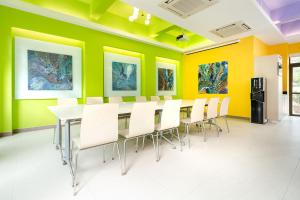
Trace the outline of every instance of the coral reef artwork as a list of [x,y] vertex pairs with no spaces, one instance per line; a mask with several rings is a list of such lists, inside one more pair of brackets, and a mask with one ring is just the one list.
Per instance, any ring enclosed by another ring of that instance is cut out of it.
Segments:
[[73,90],[72,61],[72,56],[68,55],[59,54],[30,50],[27,51],[28,61],[28,90]]
[[228,92],[228,62],[226,61],[221,61],[223,62],[218,62],[206,64],[203,64],[199,65],[198,72],[198,92],[201,94],[227,94]]
[[130,91],[137,90],[137,66],[138,65],[134,64],[119,62],[112,62],[112,90],[115,91]]
[[174,70],[172,69],[162,68],[158,68],[158,90],[161,91],[172,91],[174,88]]

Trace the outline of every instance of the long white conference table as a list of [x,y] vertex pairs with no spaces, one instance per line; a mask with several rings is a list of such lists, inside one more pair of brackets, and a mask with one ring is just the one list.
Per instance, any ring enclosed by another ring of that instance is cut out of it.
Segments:
[[[57,121],[55,133],[55,145],[56,143],[58,149],[60,149],[61,153],[62,160],[64,165],[68,164],[70,165],[71,152],[70,145],[71,137],[70,130],[70,126],[71,122],[78,121],[80,121],[82,118],[83,109],[84,105],[82,104],[78,104],[80,105],[72,106],[49,106],[48,109],[54,114],[57,119]],[[132,109],[133,105],[134,102],[125,102],[119,104],[119,117],[127,116],[131,114]],[[193,105],[194,101],[192,100],[182,100],[181,109],[187,109],[187,113],[189,113],[190,109]],[[164,103],[164,101],[160,101],[157,105],[156,110],[158,112],[162,110]],[[63,144],[62,137],[62,126],[64,123],[64,149],[62,145]]]

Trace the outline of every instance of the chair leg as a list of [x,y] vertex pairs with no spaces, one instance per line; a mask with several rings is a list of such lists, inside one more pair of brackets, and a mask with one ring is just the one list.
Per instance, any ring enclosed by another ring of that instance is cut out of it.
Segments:
[[204,142],[208,141],[207,140],[207,134],[205,128],[205,124],[206,123],[202,122],[202,126],[203,134]]
[[73,185],[72,183],[73,189],[73,195],[76,195],[77,193],[77,172],[78,160],[79,152],[76,152],[75,155],[75,163],[73,175]]
[[54,129],[53,142],[52,140],[53,144],[55,143],[56,135],[56,127],[55,125]]
[[226,123],[227,129],[228,134],[230,132],[227,119],[227,116],[224,117]]
[[125,139],[123,145],[123,164],[122,171],[122,175],[125,175],[126,173],[126,145],[127,139]]
[[180,151],[182,151],[182,141],[181,141],[178,128],[176,128],[176,131],[177,135],[180,145]]
[[[155,152],[157,152],[156,151],[155,142],[153,134],[151,134],[152,141],[153,145],[154,152]],[[155,156],[157,161],[158,160],[157,155],[158,154],[154,153],[156,154]]]
[[[116,144],[117,148],[117,152],[119,160],[120,162],[121,160],[120,150],[118,142],[115,142],[114,145]],[[122,173],[122,162],[120,166],[121,170],[121,175]]]
[[157,142],[156,146],[157,150],[156,148],[157,152],[157,157],[156,161],[159,161],[160,159],[159,145],[159,138],[160,132],[157,132],[156,139],[156,144]]
[[116,143],[113,144],[112,153],[112,160],[114,160],[115,146],[118,144]]
[[139,138],[137,136],[136,141],[136,153],[138,153],[138,148]]
[[142,144],[142,148],[144,151],[145,141],[146,136],[143,136]]
[[218,137],[220,136],[220,132],[219,127],[217,123],[216,119],[214,119],[214,124],[216,125]]
[[186,128],[187,126],[186,131],[188,141],[188,145],[190,149],[190,139],[189,130],[189,126],[187,123]]
[[103,152],[103,163],[107,162],[106,161],[105,156],[105,151],[106,147],[107,146],[103,145],[102,154]]

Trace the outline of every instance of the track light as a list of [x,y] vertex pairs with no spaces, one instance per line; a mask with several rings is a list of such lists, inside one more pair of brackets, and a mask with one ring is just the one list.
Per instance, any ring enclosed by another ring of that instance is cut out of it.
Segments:
[[129,17],[129,21],[132,22],[138,18],[139,13],[139,9],[135,7],[134,6],[133,15]]
[[149,14],[147,14],[145,22],[146,25],[149,25],[150,23],[151,15]]

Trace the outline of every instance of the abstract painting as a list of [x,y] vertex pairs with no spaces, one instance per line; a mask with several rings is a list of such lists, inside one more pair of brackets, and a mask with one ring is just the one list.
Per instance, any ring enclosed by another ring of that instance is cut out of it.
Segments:
[[226,61],[221,61],[223,62],[218,62],[206,64],[203,64],[199,65],[198,72],[198,92],[201,94],[227,94],[228,92],[228,62]]
[[70,46],[54,43],[20,37],[15,37],[15,99],[46,99],[69,98],[82,98],[82,50],[80,47]]
[[141,70],[140,68],[141,58],[137,57],[118,54],[117,53],[105,52],[104,55],[104,94],[106,97],[117,96],[140,96],[140,81],[140,76]]
[[160,68],[158,68],[158,89],[161,91],[172,91],[174,87],[174,70],[170,69]]
[[40,51],[28,50],[28,90],[73,90],[72,61],[72,56],[68,55],[59,54],[43,52]]
[[112,62],[112,87],[113,91],[127,91],[136,90],[137,88],[137,66],[136,64],[132,64],[119,62]]
[[157,62],[157,76],[156,74],[157,82],[157,95],[176,95],[176,65],[174,64],[159,62]]

